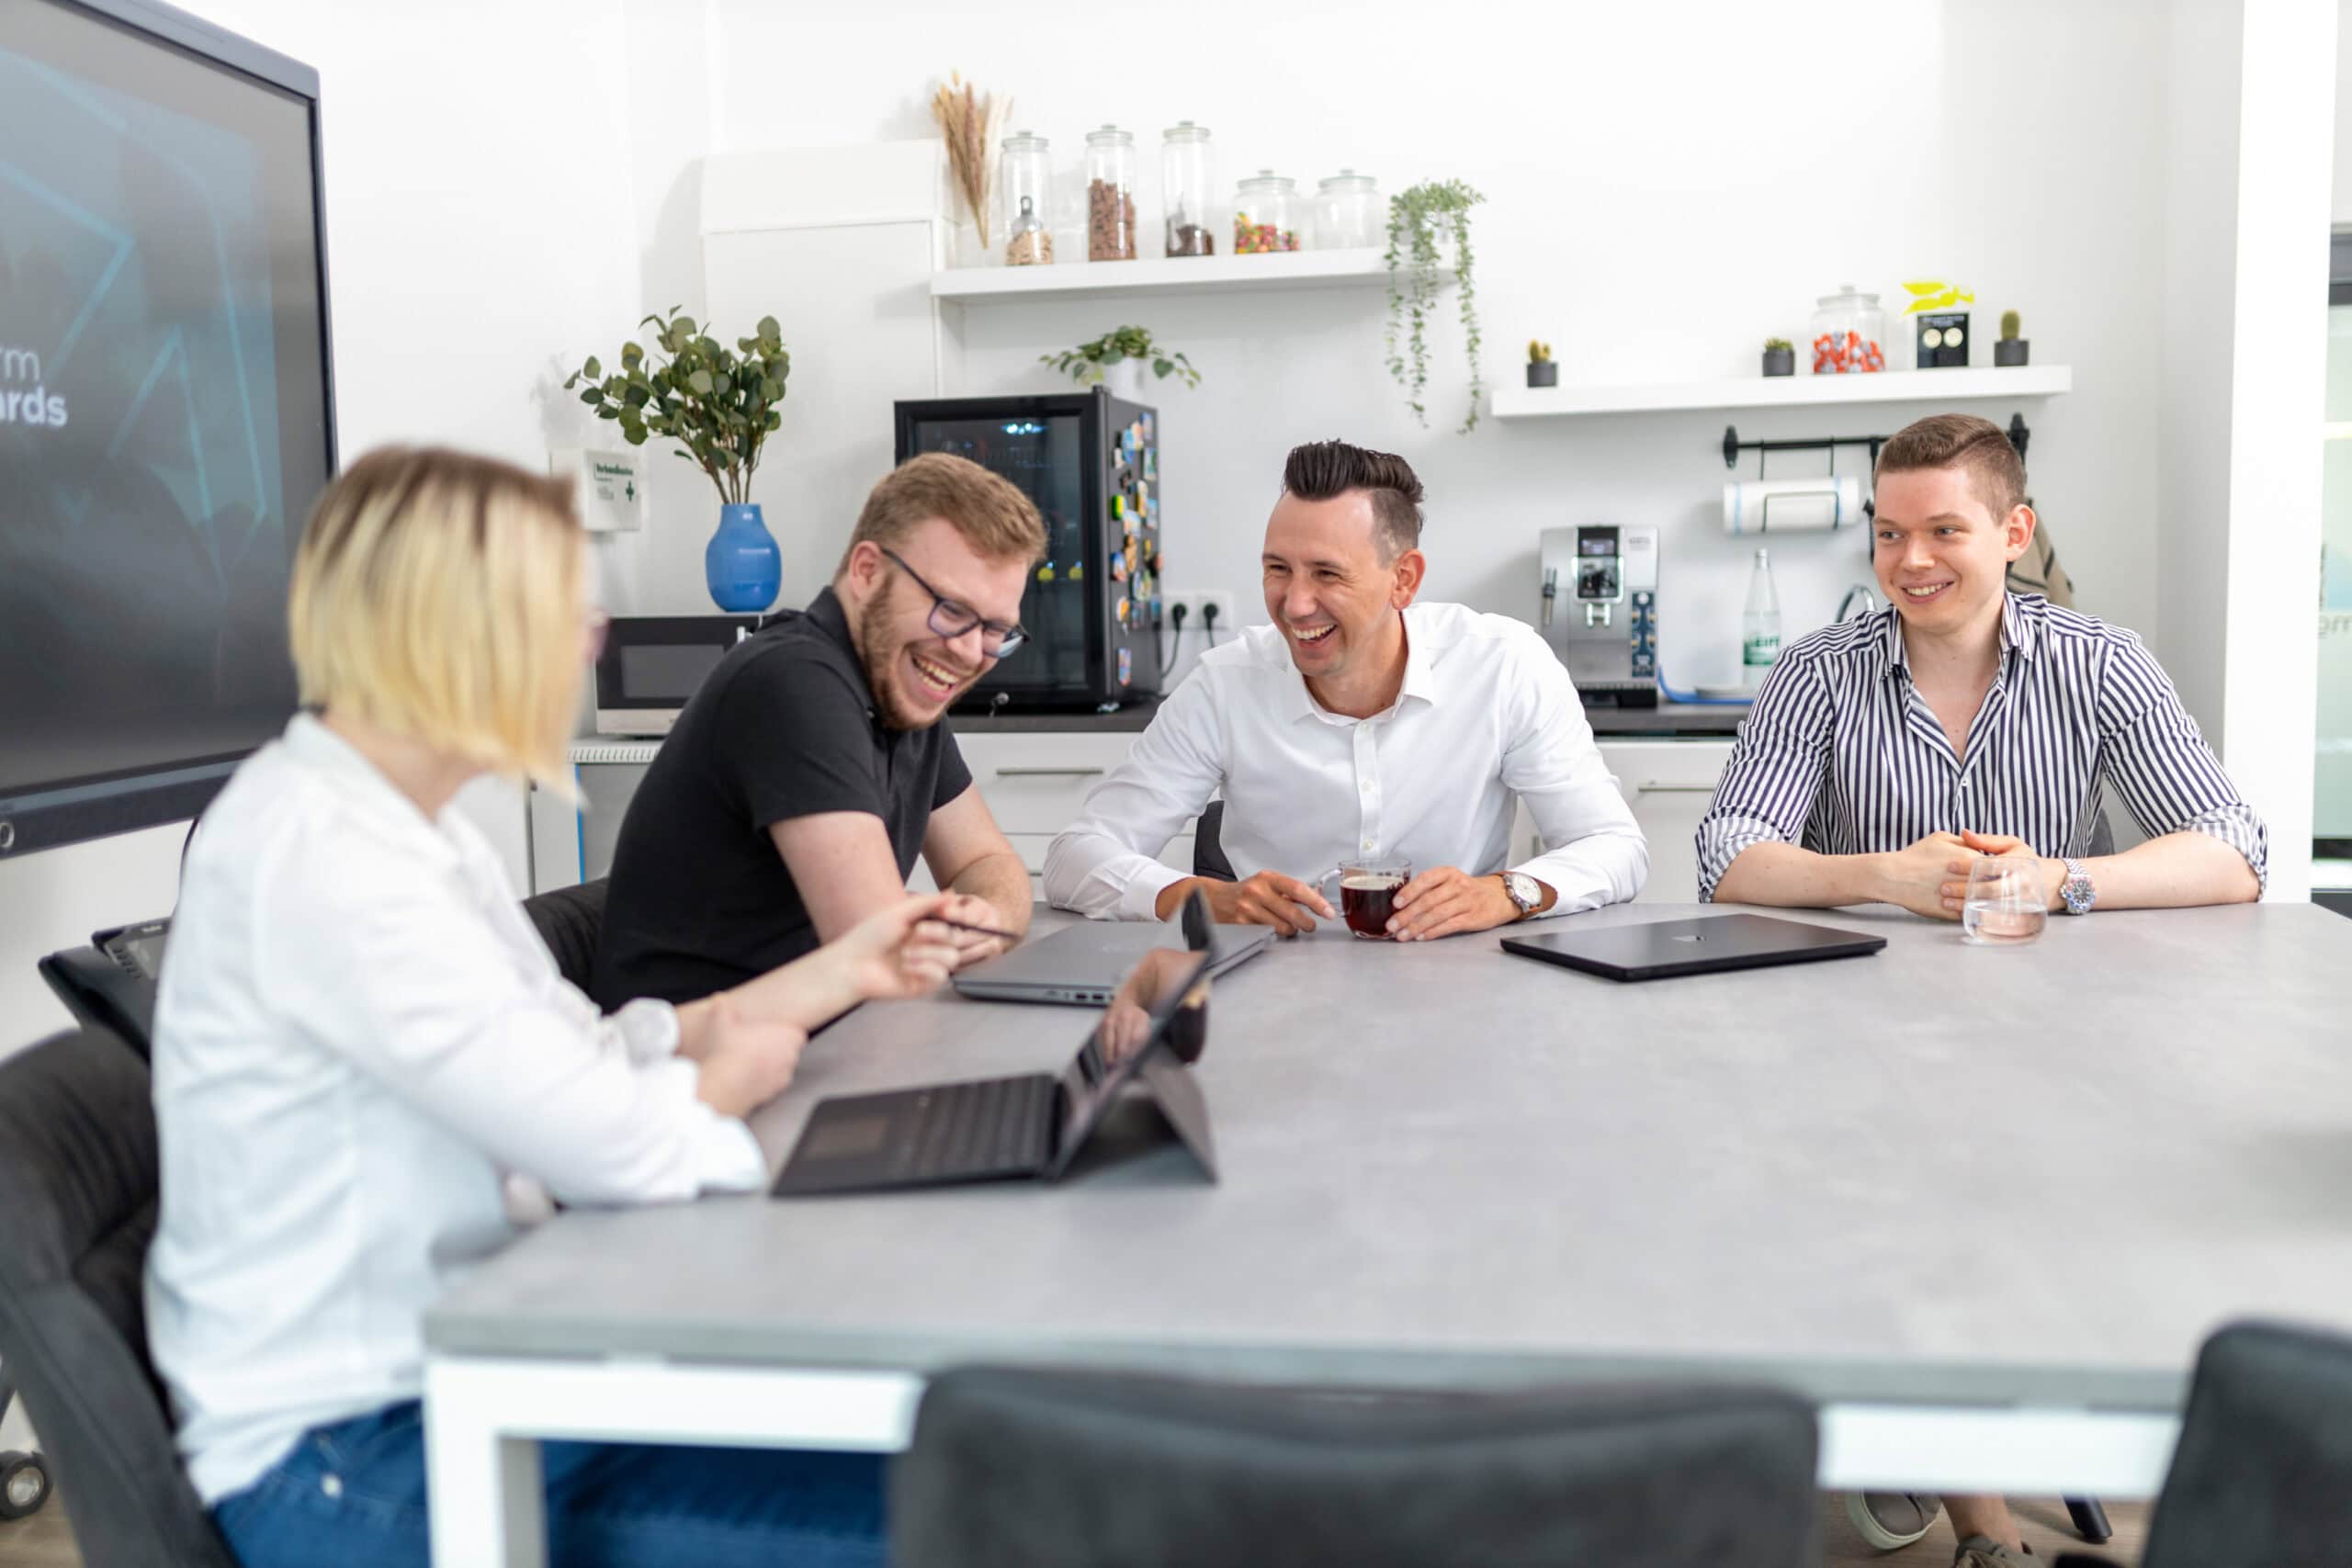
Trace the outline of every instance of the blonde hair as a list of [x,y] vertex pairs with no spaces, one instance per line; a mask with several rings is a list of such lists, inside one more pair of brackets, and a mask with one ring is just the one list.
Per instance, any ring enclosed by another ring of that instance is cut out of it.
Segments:
[[503,462],[441,448],[383,447],[361,457],[328,487],[312,511],[294,561],[288,604],[289,641],[304,705],[327,705],[499,773],[561,787],[569,782],[564,754],[580,682],[582,535],[569,481],[535,475]]
[[964,457],[932,452],[907,459],[872,489],[835,574],[845,571],[858,542],[870,541],[884,548],[895,546],[922,523],[935,516],[948,522],[982,558],[991,561],[1016,559],[1033,563],[1044,557],[1048,544],[1044,525],[1034,502],[1008,479]]

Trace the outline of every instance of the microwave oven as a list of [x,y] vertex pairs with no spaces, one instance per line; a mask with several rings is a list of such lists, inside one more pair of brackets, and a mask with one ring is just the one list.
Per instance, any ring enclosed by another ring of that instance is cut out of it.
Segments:
[[616,736],[666,736],[682,709],[727,652],[764,623],[762,615],[713,615],[681,616],[613,616],[595,669],[595,734]]

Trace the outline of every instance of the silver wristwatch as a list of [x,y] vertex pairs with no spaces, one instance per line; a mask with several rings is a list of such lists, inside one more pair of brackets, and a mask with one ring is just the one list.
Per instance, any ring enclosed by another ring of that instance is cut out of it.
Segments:
[[1540,908],[1542,901],[1542,886],[1533,877],[1524,873],[1509,871],[1500,874],[1506,893],[1516,907],[1521,919],[1525,919]]
[[2091,911],[2096,900],[2096,889],[2086,868],[2081,861],[2072,858],[2061,857],[2067,874],[2060,890],[2066,911],[2073,915],[2086,915]]

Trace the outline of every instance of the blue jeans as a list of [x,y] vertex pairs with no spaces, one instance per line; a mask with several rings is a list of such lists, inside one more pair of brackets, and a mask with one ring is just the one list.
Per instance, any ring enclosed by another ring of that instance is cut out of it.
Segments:
[[[885,1568],[883,1459],[876,1455],[550,1441],[542,1445],[550,1568],[614,1568],[675,1563],[705,1568]],[[412,1400],[358,1418],[314,1428],[261,1481],[217,1504],[213,1518],[243,1568],[428,1568],[429,1540],[421,1407]]]

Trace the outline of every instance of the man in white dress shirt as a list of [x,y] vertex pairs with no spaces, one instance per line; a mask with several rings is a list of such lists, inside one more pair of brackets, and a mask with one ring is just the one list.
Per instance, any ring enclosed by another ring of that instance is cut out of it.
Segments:
[[[1397,940],[1425,940],[1633,899],[1647,874],[1646,843],[1597,750],[1570,677],[1539,636],[1523,621],[1415,600],[1428,564],[1419,547],[1422,486],[1403,458],[1333,441],[1292,451],[1263,545],[1263,594],[1271,622],[1208,651],[1048,853],[1044,882],[1049,901],[1096,919],[1168,919],[1193,886],[1204,889],[1219,921],[1270,924],[1284,934],[1304,934],[1335,914],[1318,881],[1343,861],[1410,861],[1415,874],[1398,893],[1389,931]],[[1239,881],[1186,877],[1155,860],[1170,838],[1220,793],[1225,802],[1220,843]],[[1508,836],[1517,800],[1527,803],[1544,850],[1513,864]]]

